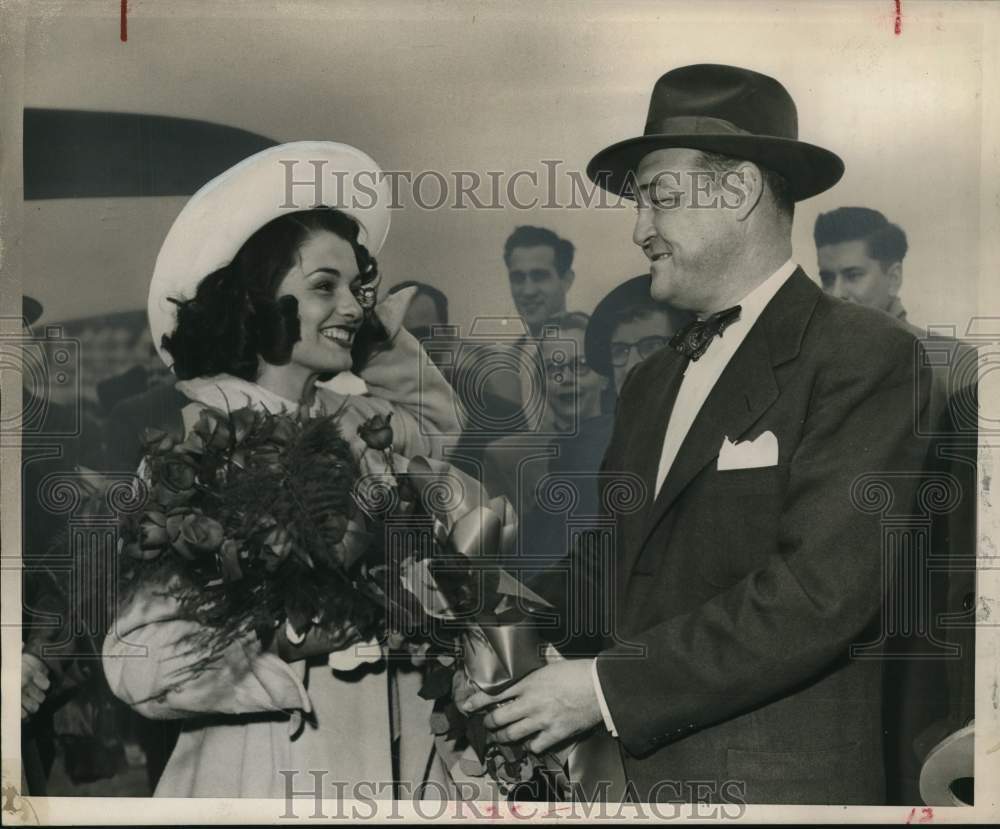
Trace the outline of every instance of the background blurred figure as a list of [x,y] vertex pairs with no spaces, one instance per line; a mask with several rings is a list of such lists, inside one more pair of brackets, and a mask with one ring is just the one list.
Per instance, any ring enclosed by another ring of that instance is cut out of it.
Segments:
[[607,377],[593,370],[586,360],[584,340],[590,317],[584,313],[573,312],[551,318],[546,324],[558,328],[559,338],[548,337],[541,340],[540,347],[542,363],[546,376],[546,394],[552,427],[562,435],[577,434],[582,424],[600,416],[602,395],[609,386]]
[[448,299],[444,292],[429,284],[413,280],[407,280],[390,287],[387,292],[390,295],[414,286],[417,290],[404,318],[403,326],[419,340],[431,336],[433,327],[448,324]]
[[134,363],[126,370],[98,381],[96,385],[96,393],[102,416],[106,418],[118,403],[160,387],[167,385],[173,385],[174,377],[158,358],[150,332],[144,328],[137,337],[132,349]]
[[842,207],[819,215],[814,227],[819,273],[824,290],[833,296],[885,312],[920,339],[926,351],[935,353],[927,358],[933,374],[933,388],[926,422],[920,424],[921,431],[928,433],[935,430],[951,397],[963,388],[976,382],[975,358],[969,346],[953,336],[945,336],[937,327],[929,334],[927,329],[911,323],[898,295],[903,280],[903,261],[908,249],[907,237],[900,227],[891,223],[879,211],[862,207]]
[[573,244],[546,227],[518,226],[505,240],[502,257],[507,270],[512,299],[520,318],[512,321],[494,314],[477,317],[461,343],[461,353],[449,378],[463,407],[461,417],[463,434],[450,460],[474,477],[483,479],[487,476],[484,452],[487,445],[507,435],[521,434],[534,435],[528,442],[544,443],[559,430],[549,420],[554,411],[545,397],[546,386],[544,362],[538,341],[547,335],[547,322],[565,314],[567,294],[574,281],[573,262],[575,251]]
[[560,237],[550,229],[533,226],[519,226],[506,240],[504,248],[504,261],[507,267],[512,297],[516,308],[524,321],[531,336],[537,337],[546,321],[566,311],[566,296],[576,277],[572,268],[575,249],[571,242]]
[[[484,486],[491,495],[505,494],[514,505],[522,525],[520,545],[513,565],[523,576],[547,566],[565,555],[560,533],[565,521],[564,515],[548,515],[538,502],[538,488],[544,476],[551,472],[582,473],[596,472],[609,437],[613,415],[604,410],[612,378],[593,369],[586,359],[585,338],[590,318],[585,313],[573,312],[546,319],[543,328],[555,328],[559,334],[541,338],[539,350],[545,375],[545,391],[550,423],[554,432],[535,434],[525,432],[506,436],[488,445],[484,453]],[[582,515],[596,513],[596,485],[575,475],[571,481],[578,495],[575,511]],[[542,540],[542,533],[554,543]]]
[[68,518],[56,515],[47,507],[43,493],[48,478],[64,475],[72,486],[74,469],[95,459],[94,446],[84,453],[81,443],[94,437],[89,430],[81,436],[86,424],[79,400],[75,406],[61,405],[50,398],[51,368],[60,362],[50,363],[49,341],[66,342],[54,329],[47,329],[45,338],[36,338],[31,328],[43,314],[42,304],[27,296],[23,301],[25,345],[21,417],[22,547],[23,587],[22,618],[21,702],[23,774],[27,792],[33,795],[77,795],[76,785],[111,777],[125,769],[125,756],[115,717],[116,707],[106,690],[96,657],[99,642],[87,632],[79,612],[96,597],[80,593],[102,583],[97,571],[89,567],[84,570],[93,581],[71,575],[78,572],[67,533]]
[[452,386],[457,387],[454,376],[456,366],[454,356],[459,345],[455,327],[449,326],[448,299],[444,292],[426,283],[413,280],[408,280],[397,284],[388,289],[387,294],[390,295],[411,287],[418,289],[404,317],[403,325],[415,338],[421,342],[428,356]]
[[[567,294],[575,278],[572,266],[575,250],[573,244],[546,227],[518,226],[505,241],[503,256],[508,275],[512,299],[524,327],[499,348],[513,352],[505,359],[497,360],[497,365],[505,368],[484,373],[482,394],[497,401],[499,408],[508,408],[515,412],[524,409],[530,402],[541,375],[541,356],[535,341],[542,335],[546,321],[565,313]],[[473,358],[483,362],[496,360],[496,345],[486,346]],[[526,427],[527,423],[510,429],[514,432]]]
[[598,303],[591,318],[586,335],[586,350],[588,362],[596,371],[613,378],[615,392],[619,391],[628,374],[636,365],[667,344],[672,336],[694,319],[693,315],[652,299],[650,295],[650,274],[644,274],[632,278],[617,286]]
[[[46,388],[34,388],[26,382],[22,391],[22,558],[23,573],[21,688],[21,745],[26,791],[33,795],[46,795],[48,776],[55,758],[56,743],[52,719],[52,706],[45,703],[56,688],[52,687],[60,665],[45,654],[45,645],[62,631],[47,624],[44,614],[65,618],[69,607],[46,570],[46,554],[55,539],[54,524],[38,498],[40,483],[48,474],[76,463],[75,440],[68,438],[57,440],[45,436],[46,431],[65,434],[75,431],[72,412],[46,398]],[[42,316],[42,305],[33,298],[25,296],[22,303],[25,336],[32,337],[31,327]],[[28,437],[29,417],[36,413],[44,419],[32,436]],[[33,376],[25,371],[26,381]]]
[[[548,460],[545,471],[554,486],[558,480],[571,483],[577,498],[573,511],[575,531],[580,531],[580,516],[597,516],[600,512],[598,479],[605,451],[612,432],[617,393],[631,369],[659,349],[667,346],[671,336],[693,319],[693,315],[651,299],[649,273],[629,279],[612,289],[598,304],[586,325],[582,347],[591,390],[597,388],[596,378],[603,378],[600,405],[596,412],[581,406],[578,427],[573,433],[554,439],[551,444],[558,454]],[[526,554],[533,557],[533,551],[551,551],[552,562],[569,552],[567,516],[561,512],[549,512],[543,505],[546,500],[543,493],[531,500],[523,517],[524,537],[532,545]]]
[[916,336],[926,336],[926,331],[908,322],[906,312],[898,295],[902,284],[904,258],[908,248],[906,235],[900,227],[891,223],[879,211],[862,207],[842,207],[818,216],[814,229],[820,278],[824,290],[833,296],[883,311],[899,320]]

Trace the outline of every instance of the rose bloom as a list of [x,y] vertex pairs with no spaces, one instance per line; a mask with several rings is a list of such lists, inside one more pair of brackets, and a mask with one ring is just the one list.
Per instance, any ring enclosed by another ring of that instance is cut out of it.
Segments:
[[194,560],[198,554],[213,552],[219,548],[224,538],[224,529],[218,521],[207,516],[194,513],[189,513],[181,519],[178,536],[173,542],[174,549],[180,554],[189,559]]
[[258,420],[258,413],[248,408],[244,408],[232,412],[230,415],[230,421],[232,426],[235,431],[235,440],[236,444],[242,443],[248,433],[256,427]]
[[150,548],[145,548],[138,542],[133,541],[126,544],[123,549],[125,554],[135,559],[142,560],[151,560],[157,558],[161,553],[163,548],[156,547]]
[[174,492],[183,492],[193,489],[196,479],[196,469],[190,462],[180,456],[164,458],[159,470],[161,484]]
[[198,421],[193,428],[202,438],[207,449],[224,450],[230,445],[232,434],[228,421],[228,417],[223,412],[206,408],[201,413]]
[[146,513],[139,527],[140,545],[144,550],[160,549],[166,546],[170,540],[166,526],[167,518],[162,512],[155,511]]
[[368,447],[380,451],[388,450],[393,444],[393,431],[390,423],[392,412],[387,415],[375,415],[358,427],[358,433]]
[[152,428],[145,428],[143,436],[143,443],[147,452],[169,452],[177,443],[170,434],[163,430]]

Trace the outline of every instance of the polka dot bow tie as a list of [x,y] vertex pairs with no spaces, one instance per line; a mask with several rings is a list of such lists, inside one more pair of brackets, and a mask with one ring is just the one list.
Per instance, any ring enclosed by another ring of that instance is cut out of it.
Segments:
[[697,361],[706,351],[715,337],[721,336],[726,328],[740,318],[741,306],[735,306],[714,314],[703,320],[695,320],[677,333],[671,338],[669,345],[675,350],[693,361]]

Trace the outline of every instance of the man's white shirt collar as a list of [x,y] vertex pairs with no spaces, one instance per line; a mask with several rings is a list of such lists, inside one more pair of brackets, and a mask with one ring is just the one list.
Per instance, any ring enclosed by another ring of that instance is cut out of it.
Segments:
[[749,328],[755,323],[767,305],[797,268],[795,261],[790,258],[769,277],[754,289],[745,297],[737,303],[741,308],[740,317],[730,328],[739,324],[740,328]]

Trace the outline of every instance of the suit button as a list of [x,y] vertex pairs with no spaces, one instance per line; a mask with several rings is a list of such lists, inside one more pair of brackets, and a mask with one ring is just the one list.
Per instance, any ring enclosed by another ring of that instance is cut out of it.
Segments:
[[966,611],[970,611],[975,607],[976,599],[975,594],[970,592],[966,594],[963,600],[963,607]]

